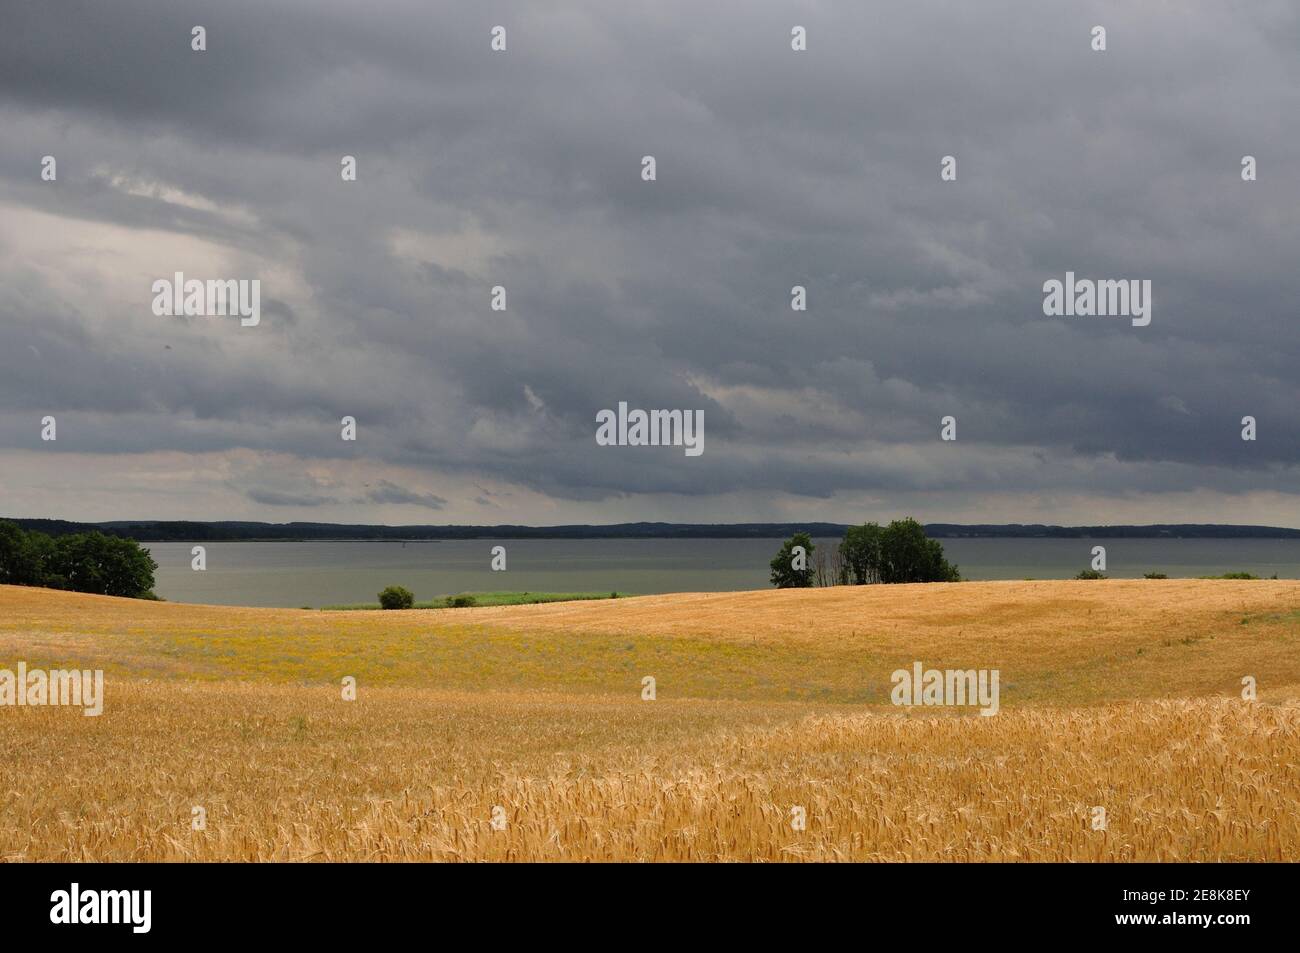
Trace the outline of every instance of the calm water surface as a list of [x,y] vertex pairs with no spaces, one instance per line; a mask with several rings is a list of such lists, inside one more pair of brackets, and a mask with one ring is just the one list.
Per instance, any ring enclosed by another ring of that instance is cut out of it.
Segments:
[[[463,591],[610,592],[645,594],[679,591],[720,591],[768,588],[768,562],[780,547],[781,540],[489,540],[408,542],[207,542],[207,571],[191,570],[191,543],[146,543],[158,564],[156,592],[169,601],[235,605],[295,607],[376,601],[378,591],[391,583],[406,586],[421,600]],[[1300,578],[1300,541],[1260,539],[1226,540],[1192,539],[943,539],[946,554],[969,579],[1069,578],[1090,565],[1092,546],[1105,545],[1109,576],[1136,577],[1155,570],[1176,578],[1245,570],[1265,577]],[[506,546],[508,571],[490,571],[490,549],[496,545]],[[821,540],[818,545],[836,546],[839,540]]]

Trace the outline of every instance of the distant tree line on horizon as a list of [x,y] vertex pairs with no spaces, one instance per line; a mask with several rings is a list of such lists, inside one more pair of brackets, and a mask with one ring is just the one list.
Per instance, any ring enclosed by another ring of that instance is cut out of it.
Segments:
[[815,546],[811,533],[800,532],[787,539],[770,564],[772,585],[778,588],[795,588],[852,585],[961,581],[958,567],[947,562],[941,543],[927,536],[924,527],[911,517],[891,522],[883,527],[874,522],[847,528],[840,544],[828,553],[826,547]]
[[[303,522],[273,523],[247,521],[119,521],[87,523],[53,519],[12,518],[19,527],[55,537],[93,532],[145,542],[160,541],[193,542],[283,540],[448,540],[493,538],[510,539],[701,539],[706,538],[781,539],[802,530],[817,538],[842,537],[851,526],[837,522],[712,524],[647,522],[594,525],[525,526],[510,524],[490,526],[456,525],[419,525],[397,526]],[[1275,538],[1300,539],[1300,529],[1262,526],[1182,524],[1095,526],[1062,526],[1035,524],[990,524],[970,525],[935,523],[922,526],[928,538]]]
[[41,532],[25,531],[12,521],[0,521],[0,584],[34,586],[105,595],[153,599],[154,573],[158,566],[149,553],[133,540],[107,535],[96,531],[52,537]]

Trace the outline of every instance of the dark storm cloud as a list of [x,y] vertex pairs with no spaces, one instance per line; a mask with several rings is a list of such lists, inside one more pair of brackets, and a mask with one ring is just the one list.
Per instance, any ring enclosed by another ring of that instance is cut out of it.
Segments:
[[287,506],[299,507],[304,506],[312,507],[331,504],[339,502],[336,498],[310,494],[296,494],[264,489],[253,489],[246,491],[249,498],[258,503],[272,507]]
[[447,500],[432,493],[418,493],[386,481],[381,481],[379,485],[368,492],[363,502],[409,504],[431,509],[441,509],[445,507]]
[[[297,3],[11,4],[0,48],[0,203],[35,218],[0,235],[0,447],[39,447],[32,414],[86,422],[58,451],[277,451],[324,462],[366,459],[504,481],[575,502],[658,494],[948,492],[953,498],[1058,488],[1102,497],[1140,491],[1297,492],[1300,424],[1296,179],[1300,172],[1300,135],[1282,118],[1300,112],[1300,14],[1292,5],[975,4],[546,4]],[[263,279],[263,325],[245,330],[220,318],[154,318],[147,279],[195,269],[221,249],[225,276]],[[1042,282],[1071,270],[1083,277],[1152,279],[1153,323],[1042,316]],[[705,409],[705,453],[594,446],[595,413],[623,399],[633,407]],[[279,485],[244,492],[264,505],[332,505],[357,492],[301,492]],[[389,482],[360,499],[437,509],[449,499]],[[487,31],[499,22],[509,29],[509,52],[490,54]],[[939,417],[958,417],[958,444],[939,445]],[[59,182],[39,181],[39,157],[58,156]],[[939,157],[957,156],[958,182],[939,182]],[[1260,181],[1240,182],[1239,159],[1258,156]],[[792,24],[809,28],[809,52],[790,52]],[[790,312],[791,285],[808,286],[809,311]],[[1088,50],[1092,24],[1108,27],[1108,52]],[[341,155],[358,157],[358,182],[339,181]],[[657,156],[659,181],[639,181],[641,155]],[[489,288],[507,286],[509,311],[489,311]],[[192,25],[208,28],[208,53],[189,51]],[[338,439],[342,415],[357,417],[357,445]],[[1257,443],[1238,438],[1244,414],[1261,421]],[[141,283],[87,288],[136,268]],[[33,232],[54,232],[36,254]]]

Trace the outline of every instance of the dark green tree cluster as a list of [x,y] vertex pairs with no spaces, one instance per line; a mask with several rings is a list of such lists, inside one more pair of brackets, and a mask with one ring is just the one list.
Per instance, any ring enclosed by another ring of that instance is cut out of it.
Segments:
[[770,563],[770,577],[772,585],[778,588],[801,588],[813,586],[814,572],[812,559],[815,546],[809,533],[802,532],[795,534],[783,544],[782,548]]
[[[947,562],[940,542],[926,537],[923,526],[912,518],[892,521],[884,528],[874,522],[848,528],[836,554],[837,559],[833,567],[820,573],[814,572],[813,545],[808,533],[800,533],[787,540],[771,564],[771,582],[779,588],[809,587],[821,579],[821,584],[852,584],[936,582],[960,582],[959,568]],[[796,560],[795,546],[802,546],[807,555],[807,568],[800,572]]]
[[148,552],[135,541],[94,532],[51,537],[39,532],[25,531],[12,522],[0,521],[0,584],[37,586],[105,595],[140,598],[153,598],[154,575],[157,565]]

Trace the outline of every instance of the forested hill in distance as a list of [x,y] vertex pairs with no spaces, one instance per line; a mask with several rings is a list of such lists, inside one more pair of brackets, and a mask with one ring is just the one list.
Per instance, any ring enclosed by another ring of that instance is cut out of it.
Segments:
[[[598,525],[522,526],[418,525],[398,526],[301,522],[275,523],[237,521],[120,521],[84,523],[52,519],[12,518],[21,527],[55,536],[96,530],[141,541],[237,541],[495,539],[617,539],[786,538],[797,532],[806,532],[817,538],[843,537],[847,524],[816,522],[712,524],[645,522]],[[987,524],[967,525],[938,523],[925,525],[925,533],[932,538],[1300,538],[1300,529],[1248,525],[1174,524],[1094,526],[1061,526],[1034,524]]]

